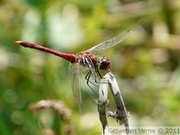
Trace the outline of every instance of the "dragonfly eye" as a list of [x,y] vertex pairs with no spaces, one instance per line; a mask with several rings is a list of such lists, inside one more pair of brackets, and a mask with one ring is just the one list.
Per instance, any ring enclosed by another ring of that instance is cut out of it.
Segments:
[[99,68],[102,70],[106,70],[110,68],[110,62],[106,57],[102,57],[104,58],[101,58]]

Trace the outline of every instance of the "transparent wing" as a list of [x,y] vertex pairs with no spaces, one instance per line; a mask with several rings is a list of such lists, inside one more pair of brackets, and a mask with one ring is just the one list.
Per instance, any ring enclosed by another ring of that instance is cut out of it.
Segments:
[[90,96],[90,97],[96,101],[98,97],[99,93],[98,90],[99,84],[99,80],[97,77],[96,79],[92,71],[90,69],[89,72],[84,76],[86,76],[83,80],[85,85],[83,86],[86,86],[86,90]]
[[80,69],[79,71],[79,66],[76,62],[76,64],[70,64],[69,67],[70,77],[71,81],[71,85],[72,89],[75,99],[78,104],[79,110],[81,115],[82,109],[82,104],[81,93],[80,88],[79,75]]
[[86,85],[89,87],[88,92],[91,97],[96,100],[97,100],[99,92],[98,91],[99,79],[100,77],[98,73],[98,69],[96,70],[97,67],[95,67],[91,58],[90,57],[86,57],[86,62],[87,62],[89,66],[87,67],[89,67],[86,73],[85,77]]
[[132,30],[128,30],[126,31],[125,31],[122,33],[108,40],[93,47],[89,49],[89,50],[95,54],[96,54],[100,51],[102,51],[102,52],[109,49],[110,48],[118,44],[128,37],[130,35],[131,31]]
[[90,57],[86,57],[86,60],[88,67],[81,66],[81,65],[79,66],[80,72],[80,84],[83,91],[84,89],[86,93],[87,91],[89,95],[95,100],[97,100],[98,94],[98,87],[99,77],[100,79],[99,75],[96,70],[96,66],[95,68],[92,60]]

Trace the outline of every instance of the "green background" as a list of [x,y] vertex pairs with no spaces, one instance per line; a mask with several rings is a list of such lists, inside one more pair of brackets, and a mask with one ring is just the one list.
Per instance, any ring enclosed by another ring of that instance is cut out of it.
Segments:
[[[84,0],[0,0],[0,90],[1,94],[0,103],[0,135],[36,135],[43,134],[40,123],[40,119],[46,120],[46,125],[48,125],[58,134],[65,134],[63,130],[64,123],[62,119],[58,117],[57,112],[42,110],[33,116],[28,109],[29,104],[44,100],[55,99],[63,102],[70,111],[71,115],[71,124],[75,134],[85,134],[89,135],[101,133],[101,126],[96,105],[92,98],[88,95],[87,91],[82,88],[83,111],[81,117],[76,102],[73,96],[70,84],[68,72],[68,62],[62,59],[40,51],[28,49],[15,45],[15,41],[20,40],[28,41],[36,43],[64,52],[77,54],[78,52],[86,50],[97,44],[109,39],[127,29],[132,28],[133,32],[126,40],[119,45],[110,49],[106,56],[111,60],[111,70],[118,81],[127,110],[131,113],[129,120],[130,125],[137,126],[180,126],[180,68],[179,64],[180,60],[180,0],[98,0],[100,1],[92,0],[90,1]],[[116,109],[112,98],[109,93],[110,104],[107,106],[111,111]],[[114,119],[108,118],[110,126],[119,126]],[[50,135],[50,133],[45,134]]]

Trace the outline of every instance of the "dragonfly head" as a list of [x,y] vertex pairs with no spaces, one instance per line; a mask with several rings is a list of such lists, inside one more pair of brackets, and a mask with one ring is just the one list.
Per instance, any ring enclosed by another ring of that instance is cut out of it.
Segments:
[[100,60],[99,67],[101,70],[106,70],[110,68],[110,62],[106,57],[102,57]]

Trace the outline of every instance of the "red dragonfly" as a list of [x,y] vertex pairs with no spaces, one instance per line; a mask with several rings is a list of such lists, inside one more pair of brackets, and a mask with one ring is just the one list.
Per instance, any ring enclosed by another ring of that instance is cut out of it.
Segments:
[[79,74],[81,73],[81,67],[84,67],[88,69],[88,72],[85,78],[88,86],[93,90],[89,84],[90,83],[90,77],[94,77],[92,78],[96,81],[94,82],[98,82],[98,78],[102,78],[101,73],[100,75],[99,69],[102,70],[108,70],[110,67],[110,61],[105,57],[101,55],[109,49],[109,48],[114,46],[118,44],[128,37],[131,32],[132,31],[128,30],[112,38],[93,47],[83,52],[78,53],[77,55],[60,52],[40,45],[24,41],[16,41],[15,43],[22,46],[30,48],[36,49],[50,53],[60,57],[70,62],[69,70],[71,73],[71,84],[74,96],[78,104],[80,112],[81,114],[81,108],[82,104],[80,88]]

